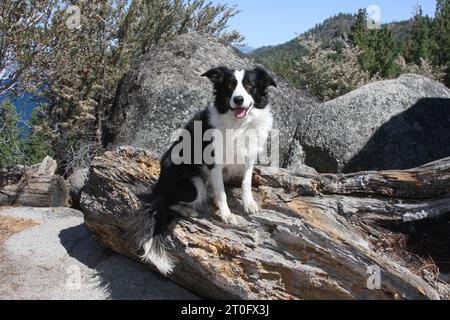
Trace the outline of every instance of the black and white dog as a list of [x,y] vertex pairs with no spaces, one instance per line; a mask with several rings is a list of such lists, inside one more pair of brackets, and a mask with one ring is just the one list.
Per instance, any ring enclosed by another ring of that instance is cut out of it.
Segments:
[[[139,232],[135,235],[139,249],[143,251],[141,258],[155,265],[161,273],[166,274],[172,272],[174,264],[166,252],[164,244],[164,235],[173,219],[183,217],[196,217],[206,208],[211,195],[218,209],[219,216],[224,223],[237,224],[237,218],[231,212],[227,203],[224,182],[237,177],[243,178],[242,187],[242,199],[245,212],[251,214],[258,212],[259,208],[252,195],[252,181],[253,167],[265,145],[273,125],[273,118],[268,96],[268,87],[277,85],[272,77],[263,69],[258,67],[252,70],[231,70],[225,67],[219,67],[208,71],[203,76],[210,78],[215,90],[215,100],[208,108],[199,113],[188,123],[180,137],[165,154],[161,161],[161,172],[159,180],[146,200],[147,204],[144,213],[144,222],[140,222]],[[187,148],[179,148],[186,139],[190,142]],[[209,151],[212,158],[209,162],[205,155]]]

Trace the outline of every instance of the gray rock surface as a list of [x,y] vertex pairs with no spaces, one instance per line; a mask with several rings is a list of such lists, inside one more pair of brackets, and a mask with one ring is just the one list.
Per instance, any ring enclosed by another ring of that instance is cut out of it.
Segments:
[[[230,46],[225,46],[212,37],[195,33],[191,33],[179,37],[173,41],[148,52],[132,69],[122,80],[105,128],[105,143],[111,151],[120,146],[129,145],[149,150],[160,157],[168,148],[171,134],[176,130],[181,129],[194,114],[207,106],[213,95],[213,89],[209,79],[200,76],[210,68],[222,65],[237,69],[252,68],[256,66],[255,62]],[[283,79],[275,77],[279,89],[271,88],[271,99],[276,120],[276,127],[281,130],[280,144],[282,155],[287,151],[296,129],[298,120],[303,116],[302,111],[304,107],[310,105],[315,106],[317,102],[306,93],[295,88]]]
[[20,165],[7,168],[0,168],[0,205],[15,205],[35,207],[66,207],[69,201],[69,195],[66,181],[63,177],[56,174],[57,162],[50,157],[45,157],[41,163],[29,166],[24,166]]
[[325,103],[315,108],[309,108],[308,115],[300,118],[295,140],[301,144],[305,153],[305,163],[321,172],[354,172],[368,170],[403,169],[412,168],[450,155],[450,90],[440,83],[421,76],[409,74],[393,80],[371,83],[334,100]]
[[75,171],[69,178],[68,181],[69,189],[69,193],[71,198],[72,206],[75,208],[79,208],[81,194],[84,186],[88,178],[89,170],[90,169],[83,169]]
[[15,208],[1,211],[0,215],[35,220],[41,224],[15,235],[6,241],[3,249],[6,253],[7,261],[0,261],[0,270],[2,275],[7,274],[0,279],[0,300],[7,299],[30,299],[34,300],[51,299],[78,300],[117,299],[121,300],[132,299],[198,299],[194,295],[170,281],[162,277],[134,261],[114,253],[98,244],[84,226],[81,212],[66,208],[39,209],[31,208]]

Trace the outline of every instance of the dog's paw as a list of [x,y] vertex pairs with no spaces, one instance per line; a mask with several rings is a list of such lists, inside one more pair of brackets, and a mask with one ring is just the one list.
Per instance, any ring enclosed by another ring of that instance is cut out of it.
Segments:
[[244,210],[246,214],[250,214],[249,215],[258,213],[260,211],[260,207],[259,206],[256,202],[256,201],[252,199],[248,201],[244,201]]
[[227,214],[220,214],[220,217],[223,223],[229,224],[232,225],[238,225],[238,218],[235,214],[229,213],[225,213]]

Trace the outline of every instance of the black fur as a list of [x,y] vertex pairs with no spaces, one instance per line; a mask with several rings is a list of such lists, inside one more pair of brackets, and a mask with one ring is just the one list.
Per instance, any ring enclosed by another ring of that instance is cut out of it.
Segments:
[[[184,202],[191,203],[197,198],[197,192],[195,187],[192,182],[192,177],[201,177],[204,173],[205,167],[211,170],[215,165],[208,165],[203,162],[200,164],[195,164],[194,153],[194,149],[195,143],[202,143],[202,154],[210,142],[200,141],[192,141],[191,148],[191,158],[188,164],[175,165],[172,160],[172,152],[175,146],[181,142],[179,138],[163,156],[160,162],[161,170],[160,178],[152,190],[152,194],[148,196],[147,202],[153,202],[158,198],[158,211],[165,213],[163,214],[157,214],[155,218],[155,235],[163,233],[175,218],[181,218],[178,213],[169,209],[172,206]],[[204,133],[208,130],[212,128],[209,123],[208,109],[203,111],[195,115],[193,119],[188,123],[184,129],[190,132],[193,140],[194,138],[194,121],[202,122],[202,134],[200,138],[203,138]]]

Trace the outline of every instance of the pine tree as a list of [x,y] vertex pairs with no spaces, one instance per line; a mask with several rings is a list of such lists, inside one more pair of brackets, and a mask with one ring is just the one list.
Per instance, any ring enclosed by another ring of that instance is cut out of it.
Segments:
[[381,28],[383,29],[377,30],[369,30],[374,33],[377,40],[375,48],[375,69],[371,71],[371,75],[379,74],[382,78],[392,78],[398,76],[398,70],[395,62],[398,55],[398,51],[394,37],[391,31],[386,27]]
[[49,124],[48,106],[43,104],[37,106],[33,109],[29,123],[29,132],[25,148],[26,155],[28,164],[34,164],[39,163],[47,156],[54,156],[51,146],[51,130]]
[[24,145],[21,139],[22,129],[19,128],[19,116],[14,105],[10,101],[6,100],[0,106],[0,167],[6,167],[25,163]]
[[430,58],[432,46],[431,34],[432,20],[428,16],[424,16],[422,7],[419,6],[416,11],[409,32],[408,39],[406,44],[405,57],[407,63],[413,63],[420,66],[422,59],[429,60]]
[[437,0],[436,16],[433,28],[434,41],[435,43],[432,51],[433,55],[432,59],[434,65],[440,66],[444,66],[446,69],[446,74],[444,82],[447,86],[450,86],[450,0]]
[[356,20],[352,26],[351,29],[350,35],[350,39],[353,43],[354,44],[361,47],[365,45],[366,41],[367,24],[368,15],[366,9],[359,9],[357,14],[356,16]]
[[369,29],[367,26],[367,20],[368,18],[366,9],[360,9],[356,17],[356,20],[351,29],[350,38],[353,44],[361,49],[362,53],[359,58],[359,63],[363,70],[369,72],[370,76],[373,77],[378,76],[384,78],[388,78],[395,77],[398,72],[395,61],[398,55],[398,49],[392,32],[385,26],[380,29]]

